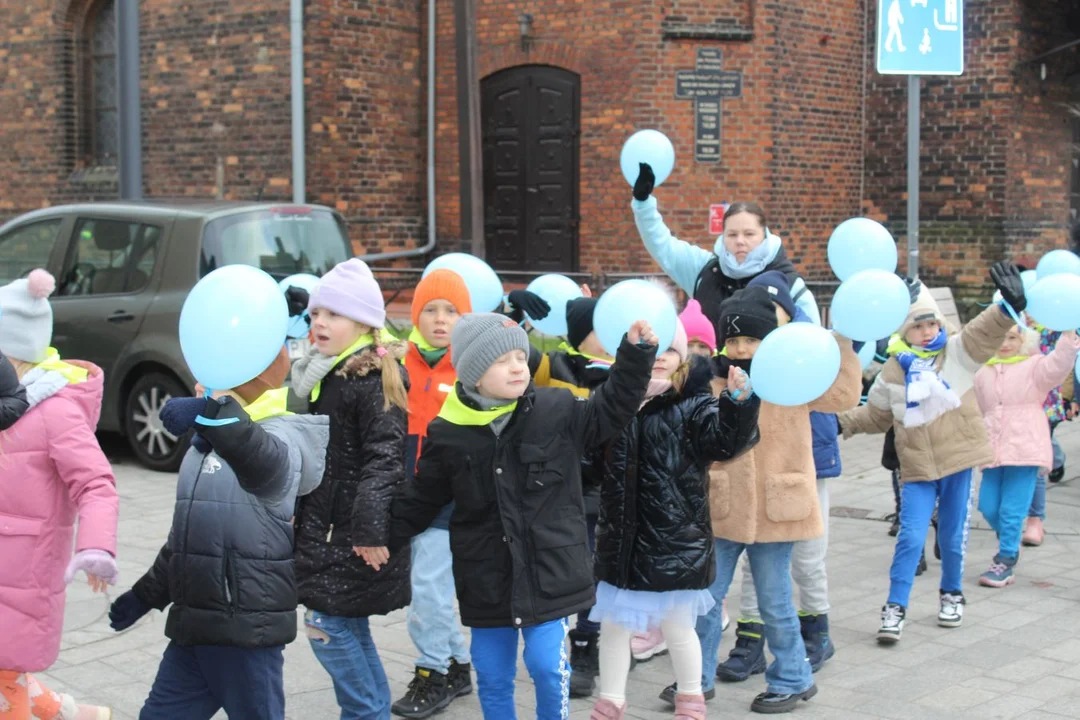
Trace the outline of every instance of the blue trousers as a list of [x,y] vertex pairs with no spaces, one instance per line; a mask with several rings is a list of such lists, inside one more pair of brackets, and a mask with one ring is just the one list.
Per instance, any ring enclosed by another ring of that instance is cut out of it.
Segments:
[[389,720],[391,701],[390,690],[385,672],[372,637],[368,618],[348,618],[327,615],[316,611],[308,610],[305,616],[305,630],[315,656],[331,677],[338,705],[341,709],[340,720]]
[[537,720],[566,720],[569,716],[569,695],[570,667],[565,643],[569,630],[568,620],[563,619],[525,628],[504,627],[494,628],[473,628],[471,649],[476,676],[479,699],[485,720],[517,720],[514,696],[519,631],[524,640],[524,661],[535,686]]
[[983,472],[978,507],[988,523],[998,534],[1000,555],[1015,560],[1019,554],[1023,523],[1032,499],[1040,468],[1033,466],[1008,466],[987,469]]
[[[577,614],[576,630],[583,633],[596,634],[600,633],[600,623],[591,621],[589,618],[590,609],[586,609]],[[598,520],[598,516],[594,515],[586,515],[586,521],[587,533],[589,548],[590,552],[595,552],[595,531]]]
[[171,642],[166,648],[149,696],[139,715],[140,720],[209,720],[222,708],[231,720],[285,720],[285,700],[283,686],[283,646],[255,649],[215,646],[197,646],[183,647]]
[[901,522],[890,573],[890,589],[888,601],[907,608],[917,566],[921,557],[936,502],[938,507],[938,540],[942,557],[942,575],[940,589],[947,592],[961,592],[972,496],[972,469],[967,469],[938,480],[905,482],[901,490]]
[[[1031,504],[1028,513],[1028,517],[1036,518],[1046,520],[1046,495],[1047,477],[1045,473],[1039,472],[1037,476]],[[1065,465],[1065,454],[1054,433],[1058,423],[1051,422],[1050,427],[1053,452],[1053,469],[1059,469]]]
[[447,674],[451,658],[464,665],[471,661],[454,609],[455,588],[452,570],[452,557],[449,542],[449,530],[432,527],[413,538],[411,545],[412,559],[411,571],[412,599],[407,611],[407,627],[410,637],[419,652],[416,666]]

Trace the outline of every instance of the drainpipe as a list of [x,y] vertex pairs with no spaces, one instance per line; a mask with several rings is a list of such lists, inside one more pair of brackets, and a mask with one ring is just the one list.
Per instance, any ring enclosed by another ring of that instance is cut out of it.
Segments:
[[137,0],[120,0],[116,7],[116,30],[118,41],[117,67],[119,139],[119,184],[120,198],[126,200],[141,200],[143,195],[141,140],[139,17],[139,4]]
[[427,129],[427,191],[428,241],[424,246],[407,250],[362,255],[362,259],[366,262],[423,256],[436,250],[436,201],[435,178],[435,106],[436,94],[435,90],[436,46],[436,0],[428,0],[428,37]]
[[304,100],[303,39],[303,0],[290,0],[291,79],[292,169],[293,203],[304,204],[306,192],[305,157]]

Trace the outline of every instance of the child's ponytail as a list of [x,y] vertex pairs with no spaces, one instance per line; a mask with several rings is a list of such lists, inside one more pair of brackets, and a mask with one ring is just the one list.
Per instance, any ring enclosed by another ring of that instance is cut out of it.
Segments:
[[394,352],[387,348],[382,341],[380,329],[373,330],[375,338],[375,349],[380,359],[380,367],[384,397],[384,411],[389,410],[393,405],[408,413],[408,394],[402,378],[399,361]]

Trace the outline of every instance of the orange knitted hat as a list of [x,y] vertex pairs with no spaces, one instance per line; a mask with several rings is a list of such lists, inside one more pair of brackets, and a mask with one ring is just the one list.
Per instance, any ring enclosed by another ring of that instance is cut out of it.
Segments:
[[469,290],[464,281],[457,273],[447,269],[438,269],[433,271],[421,280],[415,289],[411,309],[411,318],[415,328],[418,324],[418,319],[425,305],[434,300],[446,300],[453,304],[461,316],[472,312]]

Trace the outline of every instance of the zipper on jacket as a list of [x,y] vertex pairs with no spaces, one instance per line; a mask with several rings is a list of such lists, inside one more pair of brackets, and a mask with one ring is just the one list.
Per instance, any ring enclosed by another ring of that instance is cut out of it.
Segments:
[[232,571],[230,559],[231,555],[230,551],[226,550],[224,556],[223,569],[224,567],[224,585],[226,600],[229,607],[230,616],[234,613],[235,607],[235,594],[232,588]]

